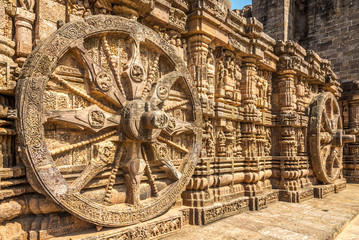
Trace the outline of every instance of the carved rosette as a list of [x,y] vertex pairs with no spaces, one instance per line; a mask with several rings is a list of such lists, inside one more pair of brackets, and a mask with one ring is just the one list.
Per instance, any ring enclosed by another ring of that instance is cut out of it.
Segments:
[[35,189],[45,194],[69,212],[89,222],[103,226],[116,227],[129,225],[148,220],[157,216],[168,210],[184,190],[192,175],[200,152],[202,118],[200,104],[189,74],[183,61],[173,48],[154,31],[134,21],[115,16],[104,16],[100,15],[66,24],[34,50],[25,63],[18,84],[16,96],[19,119],[17,124],[23,159],[26,163],[29,179]]
[[339,105],[336,99],[332,93],[320,93],[314,100],[311,105],[311,110],[309,122],[309,150],[314,172],[319,181],[325,184],[333,183],[340,178],[342,170],[343,150],[343,142],[351,142],[355,140],[355,135],[343,135],[343,128]]

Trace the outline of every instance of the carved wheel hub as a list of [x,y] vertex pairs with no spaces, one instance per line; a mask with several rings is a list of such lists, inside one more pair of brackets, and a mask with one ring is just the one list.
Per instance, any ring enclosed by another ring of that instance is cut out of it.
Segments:
[[333,183],[339,178],[342,170],[343,148],[343,142],[351,142],[355,141],[355,136],[343,134],[342,120],[341,118],[339,105],[333,94],[329,93],[322,93],[316,97],[311,105],[311,112],[309,122],[309,150],[314,172],[319,181],[326,184]]
[[142,141],[144,142],[148,141],[152,141],[158,137],[163,129],[165,129],[168,125],[169,118],[167,114],[163,111],[159,109],[150,102],[148,102],[141,100],[134,100],[127,104],[124,108],[121,115],[123,120],[121,123],[124,131],[127,137],[133,140]]
[[18,84],[17,93],[17,107],[19,111],[18,129],[20,140],[22,156],[26,164],[29,181],[36,190],[48,196],[69,212],[85,220],[98,225],[115,227],[130,225],[156,217],[170,208],[184,190],[192,175],[200,152],[202,118],[200,104],[185,64],[170,44],[160,38],[158,34],[137,22],[114,16],[95,16],[82,21],[72,22],[63,26],[32,53],[24,65]]

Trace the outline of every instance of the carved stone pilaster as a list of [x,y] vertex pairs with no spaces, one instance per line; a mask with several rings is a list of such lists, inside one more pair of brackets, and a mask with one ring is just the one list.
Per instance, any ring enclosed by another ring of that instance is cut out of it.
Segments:
[[280,156],[296,156],[297,154],[295,132],[294,128],[296,121],[296,114],[295,110],[296,104],[296,98],[294,80],[295,72],[291,71],[283,71],[279,76],[279,80],[278,84],[279,90],[279,94],[280,102],[279,100],[280,114],[280,119],[279,121],[281,126],[284,126],[281,130],[281,138],[280,143],[281,147]]
[[242,83],[240,87],[242,94],[242,103],[243,109],[244,121],[249,122],[253,122],[257,121],[258,116],[256,103],[257,99],[257,95],[256,94],[257,90],[256,75],[257,77],[256,64],[256,60],[257,59],[248,57],[243,59],[243,76]]
[[32,36],[33,29],[33,25],[35,18],[35,14],[29,11],[22,8],[17,8],[17,12],[15,18],[15,23],[16,31],[15,35],[16,51],[16,55],[17,57],[16,62],[22,65],[28,55],[31,53],[33,45],[32,43],[33,41],[33,34]]
[[209,88],[208,73],[209,71],[212,78],[214,60],[210,54],[208,50],[211,39],[205,35],[195,35],[189,38],[189,61],[188,63],[197,88],[204,113],[211,114],[213,113],[213,102],[210,104],[208,94]]

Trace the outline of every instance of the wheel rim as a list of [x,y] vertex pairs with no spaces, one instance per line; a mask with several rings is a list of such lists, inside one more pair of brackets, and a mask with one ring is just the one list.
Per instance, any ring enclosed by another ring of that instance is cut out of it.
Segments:
[[311,111],[309,123],[309,148],[314,172],[319,181],[323,183],[332,183],[339,178],[342,167],[342,149],[343,145],[342,140],[343,131],[339,105],[335,97],[330,93],[322,93],[314,100],[311,106]]
[[[84,20],[66,24],[34,51],[25,63],[18,83],[17,104],[19,111],[18,131],[20,137],[22,153],[34,188],[44,193],[69,212],[85,220],[98,225],[115,227],[129,225],[153,218],[168,210],[185,188],[192,175],[199,155],[201,143],[201,112],[197,94],[185,65],[171,45],[161,39],[157,33],[139,23],[115,16],[95,16]],[[65,75],[60,75],[66,69],[71,71]],[[126,51],[127,57],[122,57],[121,51]]]

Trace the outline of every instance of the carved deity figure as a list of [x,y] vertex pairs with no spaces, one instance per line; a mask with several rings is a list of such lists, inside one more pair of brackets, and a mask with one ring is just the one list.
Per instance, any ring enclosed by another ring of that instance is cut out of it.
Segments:
[[236,83],[236,89],[239,90],[240,86],[240,82],[242,79],[242,74],[241,69],[239,63],[236,63],[235,66],[234,72],[234,76]]
[[224,86],[224,82],[225,70],[224,64],[222,60],[219,60],[218,63],[218,79],[217,88],[219,89],[223,89]]
[[234,91],[236,84],[236,83],[234,79],[234,71],[235,67],[234,62],[231,58],[227,59],[225,63],[224,78],[224,82],[225,94],[227,98],[233,99],[234,95]]
[[264,148],[264,152],[266,156],[269,156],[271,151],[271,144],[272,146],[271,142],[272,144],[271,137],[271,132],[269,128],[267,128],[265,132],[266,136],[266,140]]
[[266,107],[268,106],[268,98],[267,100],[268,94],[267,95],[268,87],[268,83],[266,78],[265,77],[265,72],[263,71],[258,71],[257,82],[256,86],[257,86],[258,91],[258,95],[257,102],[259,106]]
[[297,86],[296,84],[297,100],[297,110],[301,112],[304,112],[305,110],[305,95],[306,95],[304,83],[302,80],[299,80]]
[[211,109],[213,106],[213,101],[215,89],[214,83],[215,81],[215,60],[213,55],[210,51],[207,56],[207,76],[208,86],[208,90],[207,95],[208,93],[208,98],[212,100],[212,101],[209,102]]
[[107,0],[96,0],[94,4],[94,8],[95,14],[103,14],[110,13],[112,10],[112,6],[111,1]]
[[298,152],[300,153],[304,153],[305,151],[305,139],[304,134],[302,130],[299,131],[298,142],[299,142],[298,147]]
[[72,6],[71,13],[74,15],[83,17],[91,15],[91,5],[89,1],[87,0],[73,0],[72,2]]
[[242,155],[241,137],[242,137],[241,131],[240,124],[238,124],[236,130],[236,156],[239,157]]
[[217,143],[218,141],[218,155],[221,156],[226,156],[226,149],[227,151],[226,144],[226,139],[225,135],[223,131],[220,131],[218,134]]
[[214,139],[213,130],[213,126],[209,119],[206,119],[205,122],[204,127],[204,131],[206,135],[207,139],[205,141],[205,147],[207,154],[208,157],[213,157],[214,155]]

